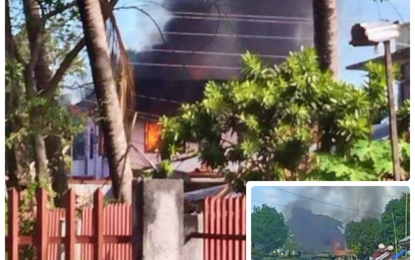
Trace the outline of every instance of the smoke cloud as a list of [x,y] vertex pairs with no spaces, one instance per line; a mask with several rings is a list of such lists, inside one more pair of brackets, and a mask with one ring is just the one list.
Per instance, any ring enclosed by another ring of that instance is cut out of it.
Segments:
[[306,193],[298,193],[299,189],[295,193],[300,194],[315,199],[315,201],[301,197],[297,197],[294,201],[290,202],[287,207],[284,207],[283,212],[287,219],[291,218],[293,208],[299,208],[307,209],[316,214],[326,215],[341,221],[346,224],[352,221],[359,221],[366,218],[380,218],[380,214],[384,211],[385,206],[390,200],[399,198],[406,188],[404,187],[337,187],[323,186],[321,187],[306,187],[307,191]]
[[[248,51],[260,55],[267,64],[280,64],[290,52],[299,51],[302,46],[312,46],[313,31],[311,2],[300,0],[260,0],[256,1],[248,0],[158,0],[156,4],[150,2],[142,8],[152,17],[154,21],[141,13],[135,12],[134,18],[136,26],[132,26],[123,34],[135,35],[129,46],[139,54],[132,57],[137,73],[142,77],[155,79],[204,80],[228,80],[238,77],[241,64],[241,55]],[[162,38],[157,27],[164,33]],[[155,21],[158,26],[153,25]]]

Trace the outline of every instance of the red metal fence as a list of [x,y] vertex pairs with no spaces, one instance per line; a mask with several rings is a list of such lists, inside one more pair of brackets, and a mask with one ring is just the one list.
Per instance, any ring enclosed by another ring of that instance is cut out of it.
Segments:
[[241,197],[219,198],[206,198],[204,206],[204,233],[202,236],[204,239],[204,260],[246,260],[246,196],[239,196]]
[[[66,208],[51,210],[47,208],[47,194],[44,190],[40,190],[37,196],[36,228],[34,236],[19,236],[19,230],[18,207],[19,209],[18,195],[17,190],[13,189],[9,192],[8,213],[8,235],[6,238],[8,260],[15,260],[19,259],[19,245],[35,245],[36,251],[37,259],[54,260],[59,259],[63,251],[66,260],[84,259],[88,260],[107,259],[112,259],[129,260],[133,258],[132,253],[133,249],[132,242],[133,233],[132,208],[130,204],[111,204],[104,207],[104,198],[102,192],[98,189],[94,194],[94,206],[81,209],[80,226],[77,233],[77,223],[75,199],[75,194],[73,190],[68,190]],[[61,244],[65,245],[61,250]],[[65,223],[64,227],[61,223]]]
[[[12,189],[9,193],[8,210],[8,235],[6,239],[8,260],[19,260],[19,245],[35,245],[37,259],[53,260],[60,259],[64,254],[65,260],[83,259],[88,260],[106,259],[129,260],[133,259],[133,210],[131,205],[117,203],[104,206],[104,200],[102,192],[98,189],[94,194],[94,206],[85,207],[80,211],[81,216],[76,217],[75,193],[72,189],[68,191],[67,196],[66,208],[60,209],[47,209],[47,194],[43,189],[37,194],[36,227],[35,234],[31,236],[20,236],[19,229],[18,209],[19,205],[19,196],[16,190]],[[225,198],[206,198],[204,205],[204,231],[200,234],[193,234],[191,237],[204,239],[204,260],[246,260],[246,196]]]

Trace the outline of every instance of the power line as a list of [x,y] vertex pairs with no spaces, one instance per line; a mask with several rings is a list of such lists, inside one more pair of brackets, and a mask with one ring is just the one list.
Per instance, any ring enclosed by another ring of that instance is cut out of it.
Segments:
[[[303,17],[283,16],[279,16],[259,15],[250,15],[234,14],[226,13],[226,16],[231,17],[240,18],[244,18],[263,19],[270,19],[268,20],[276,19],[295,20],[312,21],[312,19],[307,17]],[[214,17],[218,15],[213,13],[193,12],[174,12],[175,14],[186,15],[193,15],[212,16]],[[215,5],[214,3],[213,6]]]
[[131,64],[139,66],[145,66],[162,67],[181,68],[185,68],[185,69],[189,68],[198,69],[202,69],[221,70],[234,70],[238,71],[242,69],[239,67],[219,66],[198,65],[189,65],[182,63],[184,64],[176,64],[160,63],[140,62],[130,62],[130,64]]
[[233,34],[229,34],[209,33],[187,32],[177,32],[165,31],[161,33],[168,35],[187,36],[208,37],[221,37],[242,38],[262,39],[275,40],[300,40],[311,41],[314,39],[310,38],[303,37],[283,36],[278,36],[272,35],[274,36],[262,35],[251,35]]
[[382,20],[381,13],[379,5],[379,3],[380,2],[376,1],[377,8],[379,19]]
[[397,14],[402,23],[407,27],[408,27],[409,30],[409,24],[406,24],[405,23],[405,22],[402,15],[401,14],[394,4],[390,1],[388,1],[389,3],[395,11]]
[[[221,18],[221,20],[224,20],[236,22],[257,23],[281,24],[299,24],[312,25],[312,22],[307,21],[303,20],[281,20],[275,19],[277,20],[258,19],[238,18],[228,17],[230,18]],[[205,17],[199,16],[180,15],[176,15],[172,18],[175,19],[182,19],[187,20],[185,19],[196,20],[212,20],[216,21],[218,17],[212,16]]]
[[[204,51],[183,50],[177,50],[179,49],[174,50],[166,49],[161,49],[154,48],[150,49],[146,49],[145,51],[152,52],[173,53],[181,54],[202,55],[215,55],[226,56],[241,57],[245,54],[243,53],[234,53],[224,52]],[[284,55],[277,55],[263,54],[259,54],[256,56],[266,58],[285,59],[288,57]]]

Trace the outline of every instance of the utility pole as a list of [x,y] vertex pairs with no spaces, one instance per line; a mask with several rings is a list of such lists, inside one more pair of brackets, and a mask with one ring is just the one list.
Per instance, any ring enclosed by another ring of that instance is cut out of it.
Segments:
[[389,112],[389,123],[392,154],[393,172],[395,181],[402,181],[399,154],[399,149],[397,127],[396,111],[393,87],[392,62],[390,43],[392,39],[399,37],[400,33],[399,31],[400,27],[397,22],[392,23],[388,22],[376,22],[374,23],[367,23],[355,24],[352,28],[351,33],[352,39],[350,44],[357,47],[368,46],[376,46],[380,43],[383,43],[385,48],[385,61],[387,81]]
[[396,113],[395,100],[393,86],[392,63],[392,58],[391,54],[390,41],[384,41],[385,53],[385,64],[387,76],[387,82],[389,110],[389,117],[390,137],[392,150],[393,172],[396,181],[401,181],[399,150],[398,138],[397,125]]
[[[405,239],[407,236],[407,215],[408,199],[408,193],[405,193]],[[405,257],[407,257],[407,250],[405,250]]]

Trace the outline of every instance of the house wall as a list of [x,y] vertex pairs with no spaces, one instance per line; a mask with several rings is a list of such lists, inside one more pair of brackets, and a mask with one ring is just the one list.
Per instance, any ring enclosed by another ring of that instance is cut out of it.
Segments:
[[[84,147],[84,154],[83,158],[79,158],[80,156],[73,155],[72,172],[72,176],[90,176],[99,179],[105,178],[109,176],[108,159],[99,154],[99,125],[89,118],[86,129],[82,135],[85,144]],[[147,167],[151,167],[151,164],[157,165],[160,160],[157,153],[144,153],[145,135],[145,119],[138,119],[131,135],[131,143],[132,147],[129,152],[131,165],[133,169],[141,169]]]
[[156,164],[160,161],[159,157],[157,153],[145,153],[145,119],[140,119],[142,120],[137,120],[136,125],[134,128],[131,138],[131,144],[134,148],[130,150],[130,159],[131,165],[133,169],[141,169],[147,167],[151,167],[151,164]]
[[88,119],[86,129],[82,135],[84,142],[84,152],[83,156],[72,154],[73,159],[72,164],[72,172],[71,170],[73,176],[83,176],[94,177],[99,179],[107,177],[109,175],[109,171],[107,158],[99,154],[99,140],[100,136],[99,125],[91,119]]
[[[108,159],[99,154],[99,125],[90,118],[87,122],[87,126],[85,131],[82,135],[84,142],[84,155],[82,158],[73,154],[72,173],[73,176],[85,176],[92,177],[96,179],[102,179],[109,176]],[[137,119],[135,126],[133,129],[130,142],[131,146],[129,153],[131,166],[135,170],[146,168],[150,168],[160,163],[160,157],[158,153],[145,153],[145,119]],[[173,162],[173,168],[178,171],[184,172],[188,172],[192,171],[200,166],[200,161],[196,158],[192,158],[185,161],[179,161]],[[197,149],[197,144],[190,144],[186,148],[189,153]],[[235,141],[235,137],[233,137],[228,134],[224,134],[224,139],[233,142]],[[132,127],[127,126],[127,130]],[[94,136],[91,136],[91,132],[93,132]]]

